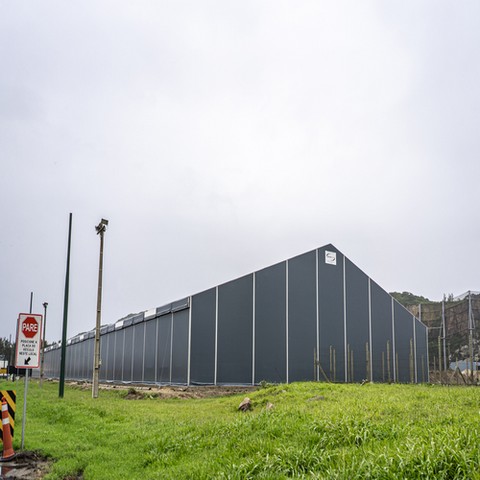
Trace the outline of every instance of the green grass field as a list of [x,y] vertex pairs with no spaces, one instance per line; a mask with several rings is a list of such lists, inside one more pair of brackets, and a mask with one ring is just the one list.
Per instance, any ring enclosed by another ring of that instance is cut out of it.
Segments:
[[[197,399],[173,399],[147,398],[140,400],[126,400],[126,391],[101,391],[98,399],[92,400],[90,390],[67,386],[64,399],[58,399],[58,384],[47,382],[42,388],[33,380],[29,385],[25,440],[25,449],[39,451],[56,460],[47,479],[61,479],[83,472],[83,479],[276,479],[293,478],[328,479],[480,479],[480,389],[423,385],[351,385],[308,383],[270,386],[248,394],[253,403],[253,410],[245,413],[236,409],[245,395]],[[18,397],[14,448],[20,448],[23,381],[14,384],[2,381],[0,389],[16,389]],[[273,409],[266,410],[267,401],[273,403]]]

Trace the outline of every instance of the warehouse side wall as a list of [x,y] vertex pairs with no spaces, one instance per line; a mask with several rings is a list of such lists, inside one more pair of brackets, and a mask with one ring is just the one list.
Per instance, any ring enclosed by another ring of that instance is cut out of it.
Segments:
[[[153,310],[134,315],[101,329],[101,381],[110,382],[163,384],[256,384],[262,381],[273,383],[318,380],[341,382],[359,382],[365,380],[381,382],[428,382],[427,328],[331,244],[322,247]],[[90,380],[92,376],[94,336],[93,330],[69,340],[67,346],[66,379]],[[60,347],[49,347],[45,357],[45,373],[47,377],[59,377]]]

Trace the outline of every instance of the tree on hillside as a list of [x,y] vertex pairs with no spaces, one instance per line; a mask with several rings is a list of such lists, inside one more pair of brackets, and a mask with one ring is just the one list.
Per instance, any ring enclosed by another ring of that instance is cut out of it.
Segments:
[[409,292],[404,291],[403,293],[397,292],[391,292],[390,294],[400,303],[406,307],[408,306],[428,303],[434,303],[428,299],[422,296],[415,295]]

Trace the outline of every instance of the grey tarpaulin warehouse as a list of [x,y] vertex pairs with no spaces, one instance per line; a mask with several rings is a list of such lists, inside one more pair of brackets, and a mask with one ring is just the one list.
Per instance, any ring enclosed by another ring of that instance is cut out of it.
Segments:
[[[168,384],[256,384],[262,381],[277,382],[307,381],[316,379],[343,382],[377,381],[418,382],[428,381],[427,328],[416,318],[332,245],[322,247],[158,308],[127,317],[101,329],[101,381]],[[94,340],[94,330],[68,339],[65,378],[90,380],[92,375]],[[45,356],[45,377],[59,377],[60,359],[60,346],[54,345],[47,348]]]

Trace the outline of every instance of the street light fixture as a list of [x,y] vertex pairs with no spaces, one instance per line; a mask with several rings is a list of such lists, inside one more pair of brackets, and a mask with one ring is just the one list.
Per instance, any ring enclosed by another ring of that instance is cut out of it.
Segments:
[[48,302],[43,302],[44,312],[43,333],[42,347],[41,352],[41,358],[40,379],[40,387],[42,387],[44,374],[44,356],[45,358],[44,352],[45,346],[46,326],[47,312]]
[[109,220],[102,219],[100,223],[95,228],[98,236],[100,234],[100,246],[99,269],[98,281],[97,304],[96,326],[95,333],[94,365],[93,374],[92,398],[98,398],[99,382],[99,372],[101,364],[100,353],[100,335],[102,288],[103,264],[103,257],[104,235]]

